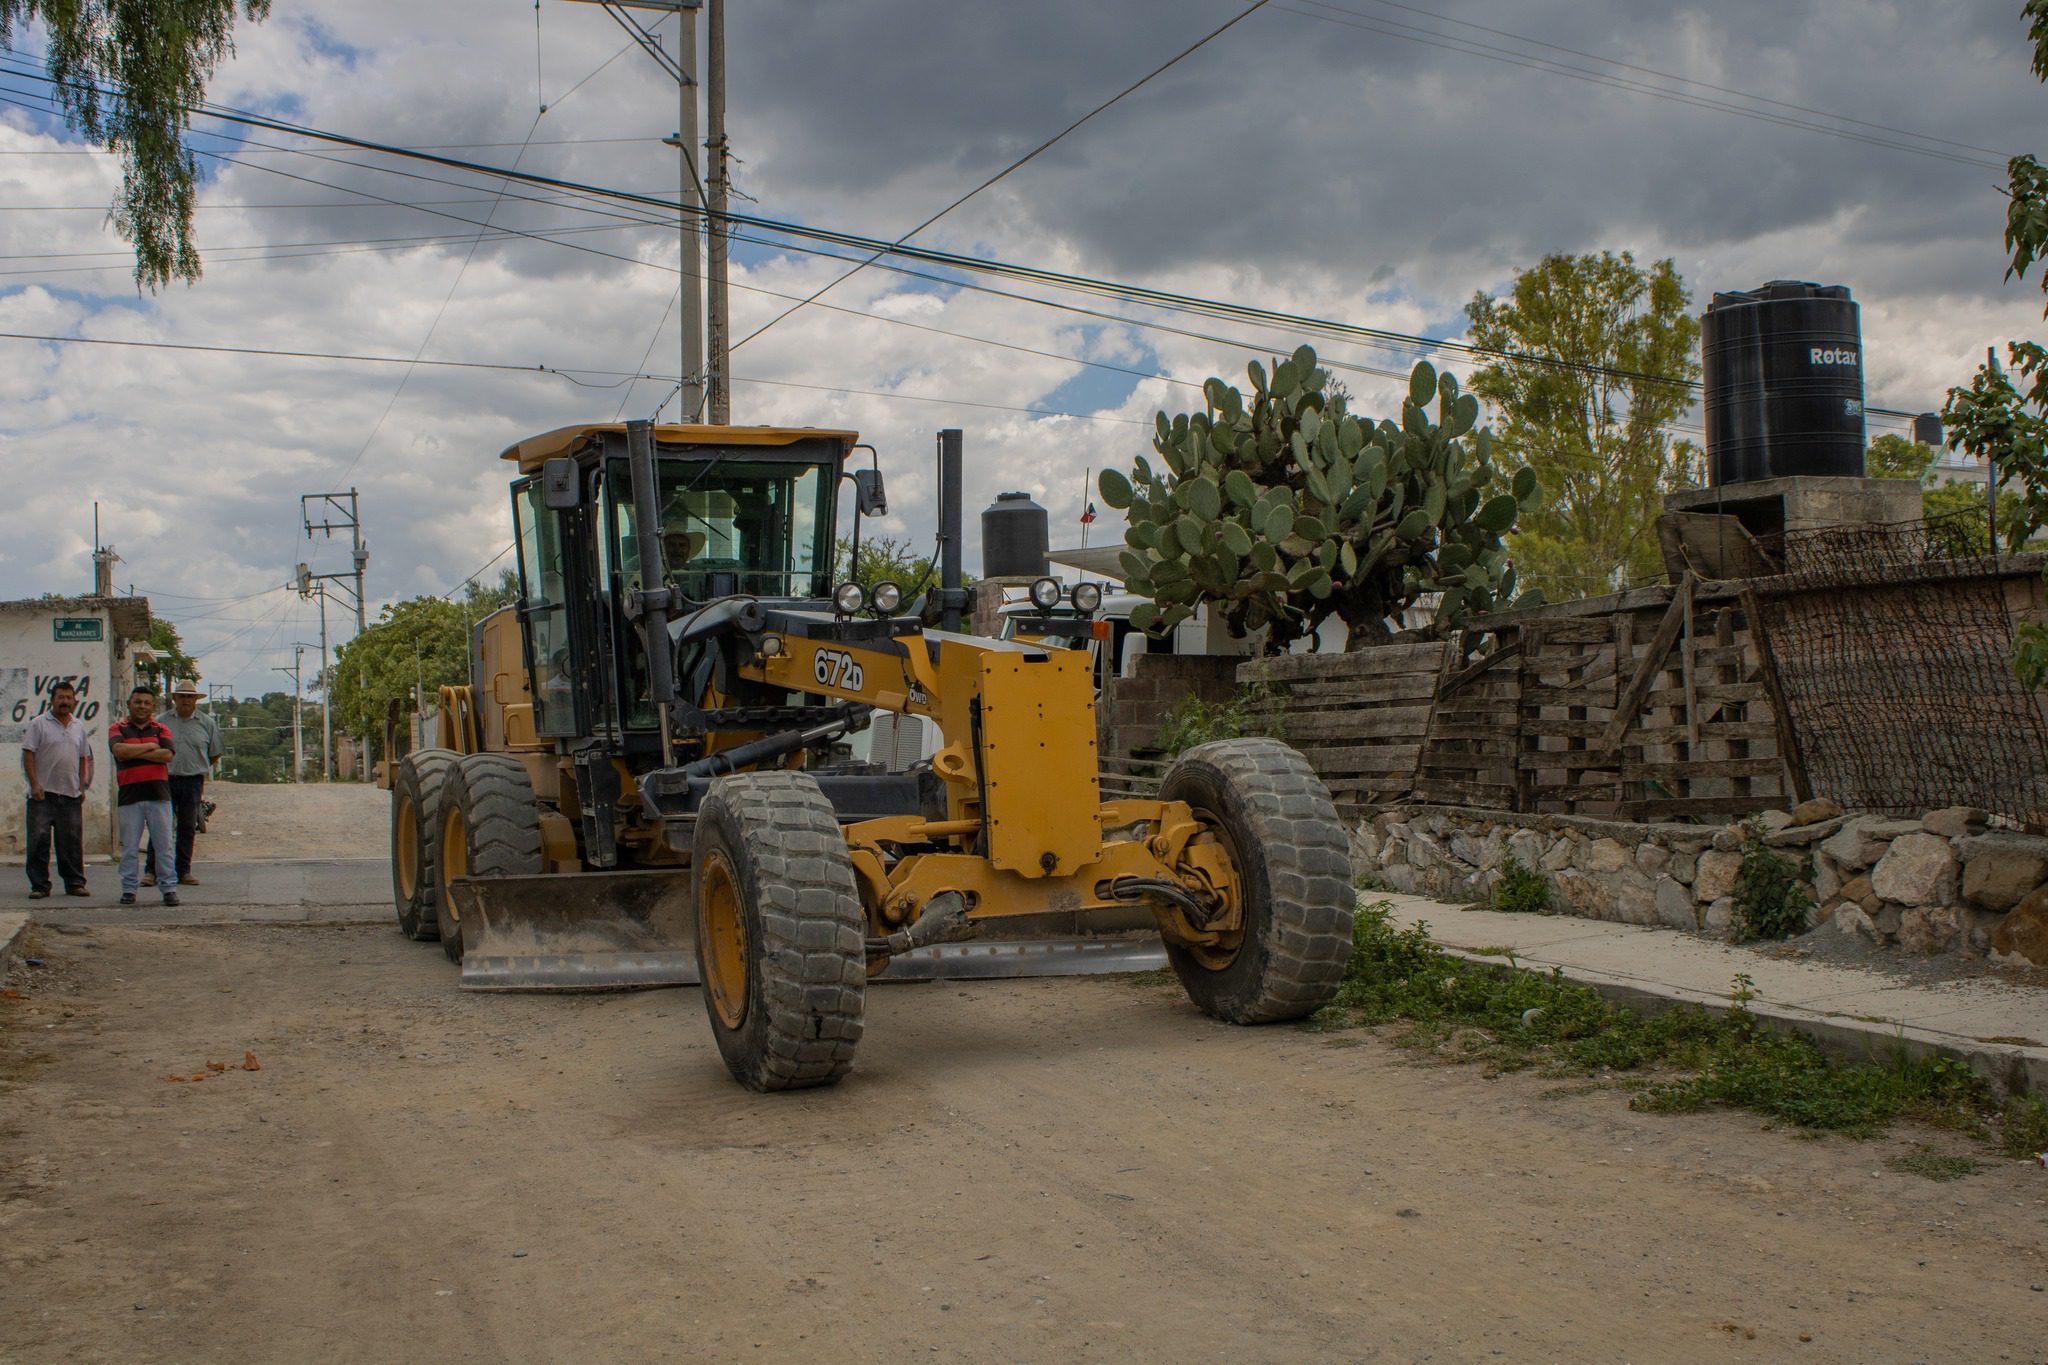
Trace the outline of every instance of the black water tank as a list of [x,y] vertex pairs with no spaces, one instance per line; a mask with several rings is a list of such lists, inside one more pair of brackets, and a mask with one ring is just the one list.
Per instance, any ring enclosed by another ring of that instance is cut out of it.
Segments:
[[984,577],[1043,577],[1049,573],[1049,524],[1047,511],[1033,501],[1027,492],[1004,492],[981,515]]
[[1822,286],[1808,282],[1773,281],[1756,290],[1715,294],[1702,320],[1706,436],[1711,484],[1718,486],[1793,475],[1861,477],[1865,472],[1862,358],[1859,311],[1846,286]]
[[1931,412],[1918,414],[1911,419],[1911,438],[1915,443],[1938,447],[1944,445],[1944,431],[1939,415]]

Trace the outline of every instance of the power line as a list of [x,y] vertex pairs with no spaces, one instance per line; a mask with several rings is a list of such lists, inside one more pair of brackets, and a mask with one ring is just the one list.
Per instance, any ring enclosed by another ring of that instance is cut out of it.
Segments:
[[[1697,393],[1699,382],[1535,355],[1504,351],[1461,342],[1320,319],[995,260],[967,256],[747,214],[711,214],[692,205],[690,213],[763,231],[885,255],[894,255],[957,270],[1025,280],[1171,311],[1182,311],[1293,330],[1325,334],[1412,353],[1450,352],[1679,387]],[[228,121],[408,159],[418,159],[472,173],[502,177],[603,200],[643,206],[669,213],[679,212],[677,204],[648,196],[414,151],[244,113],[209,107],[199,111]],[[1157,326],[1142,319],[1112,317],[1118,324],[1144,328]],[[1880,408],[1865,409],[1875,415],[1910,418],[1912,413]],[[623,260],[631,259],[564,242],[570,249]],[[324,183],[269,167],[251,167],[315,184]],[[1057,303],[1022,295],[1009,296],[1041,306],[1063,307]],[[766,241],[760,244],[801,251],[799,246]],[[354,190],[385,203],[401,203]],[[452,214],[439,214],[460,221],[475,222]]]

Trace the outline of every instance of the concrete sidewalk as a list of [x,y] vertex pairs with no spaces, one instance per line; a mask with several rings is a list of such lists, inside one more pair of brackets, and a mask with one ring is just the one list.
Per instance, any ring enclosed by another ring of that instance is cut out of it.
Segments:
[[1901,1046],[1915,1055],[1931,1051],[1957,1058],[1999,1085],[2048,1095],[2048,990],[1986,978],[1925,984],[1860,968],[1782,957],[1665,928],[1636,926],[1570,917],[1470,911],[1417,896],[1366,894],[1392,903],[1397,924],[1424,923],[1436,944],[1461,957],[1499,963],[1510,950],[1517,967],[1559,970],[1565,978],[1632,1006],[1656,1009],[1689,1002],[1722,1012],[1730,1007],[1734,977],[1746,973],[1754,982],[1753,1014],[1812,1037],[1829,1051],[1857,1057],[1882,1057]]
[[136,906],[118,906],[118,869],[99,862],[88,864],[88,875],[93,894],[83,898],[60,896],[30,902],[26,883],[0,886],[0,934],[9,915],[26,911],[38,924],[141,927],[250,923],[281,924],[345,924],[386,923],[393,917],[388,859],[378,858],[206,862],[194,867],[201,884],[180,888],[180,908],[163,907],[154,887],[141,888]]

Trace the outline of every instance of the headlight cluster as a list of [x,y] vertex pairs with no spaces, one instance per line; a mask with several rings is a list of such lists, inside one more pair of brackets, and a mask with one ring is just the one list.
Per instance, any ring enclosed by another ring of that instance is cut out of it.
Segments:
[[903,605],[904,591],[900,584],[885,580],[875,584],[871,593],[853,580],[841,584],[833,591],[832,598],[835,611],[842,616],[852,616],[871,606],[879,615],[892,615]]
[[1045,577],[1034,581],[1029,590],[1029,600],[1034,607],[1041,611],[1051,611],[1065,599],[1077,610],[1084,613],[1091,613],[1101,608],[1102,588],[1099,583],[1083,582],[1067,590],[1055,578]]

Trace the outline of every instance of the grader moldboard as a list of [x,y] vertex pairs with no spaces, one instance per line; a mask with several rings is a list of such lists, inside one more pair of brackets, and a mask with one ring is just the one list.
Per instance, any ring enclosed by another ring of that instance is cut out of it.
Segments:
[[[1105,918],[1155,924],[1187,995],[1212,1017],[1247,1024],[1305,1017],[1333,996],[1348,958],[1352,917],[1346,841],[1325,788],[1294,750],[1265,738],[1209,743],[1180,755],[1154,799],[1101,799],[1092,672],[1085,652],[958,633],[972,599],[960,576],[960,432],[940,432],[941,582],[911,605],[900,585],[831,584],[839,483],[855,483],[854,525],[887,509],[879,469],[848,469],[858,438],[846,431],[626,423],[553,430],[509,448],[521,599],[474,629],[470,684],[442,689],[437,747],[413,751],[392,767],[394,894],[403,931],[442,943],[470,989],[601,989],[700,982],[710,1024],[730,1074],[756,1091],[831,1085],[847,1072],[862,1034],[866,984],[879,975],[1032,975],[1031,957],[1114,948],[1115,941],[995,944],[989,957],[949,972],[942,946],[1012,928],[1080,927]],[[930,718],[942,737],[935,755],[902,774],[848,761],[835,745],[878,710]]]

